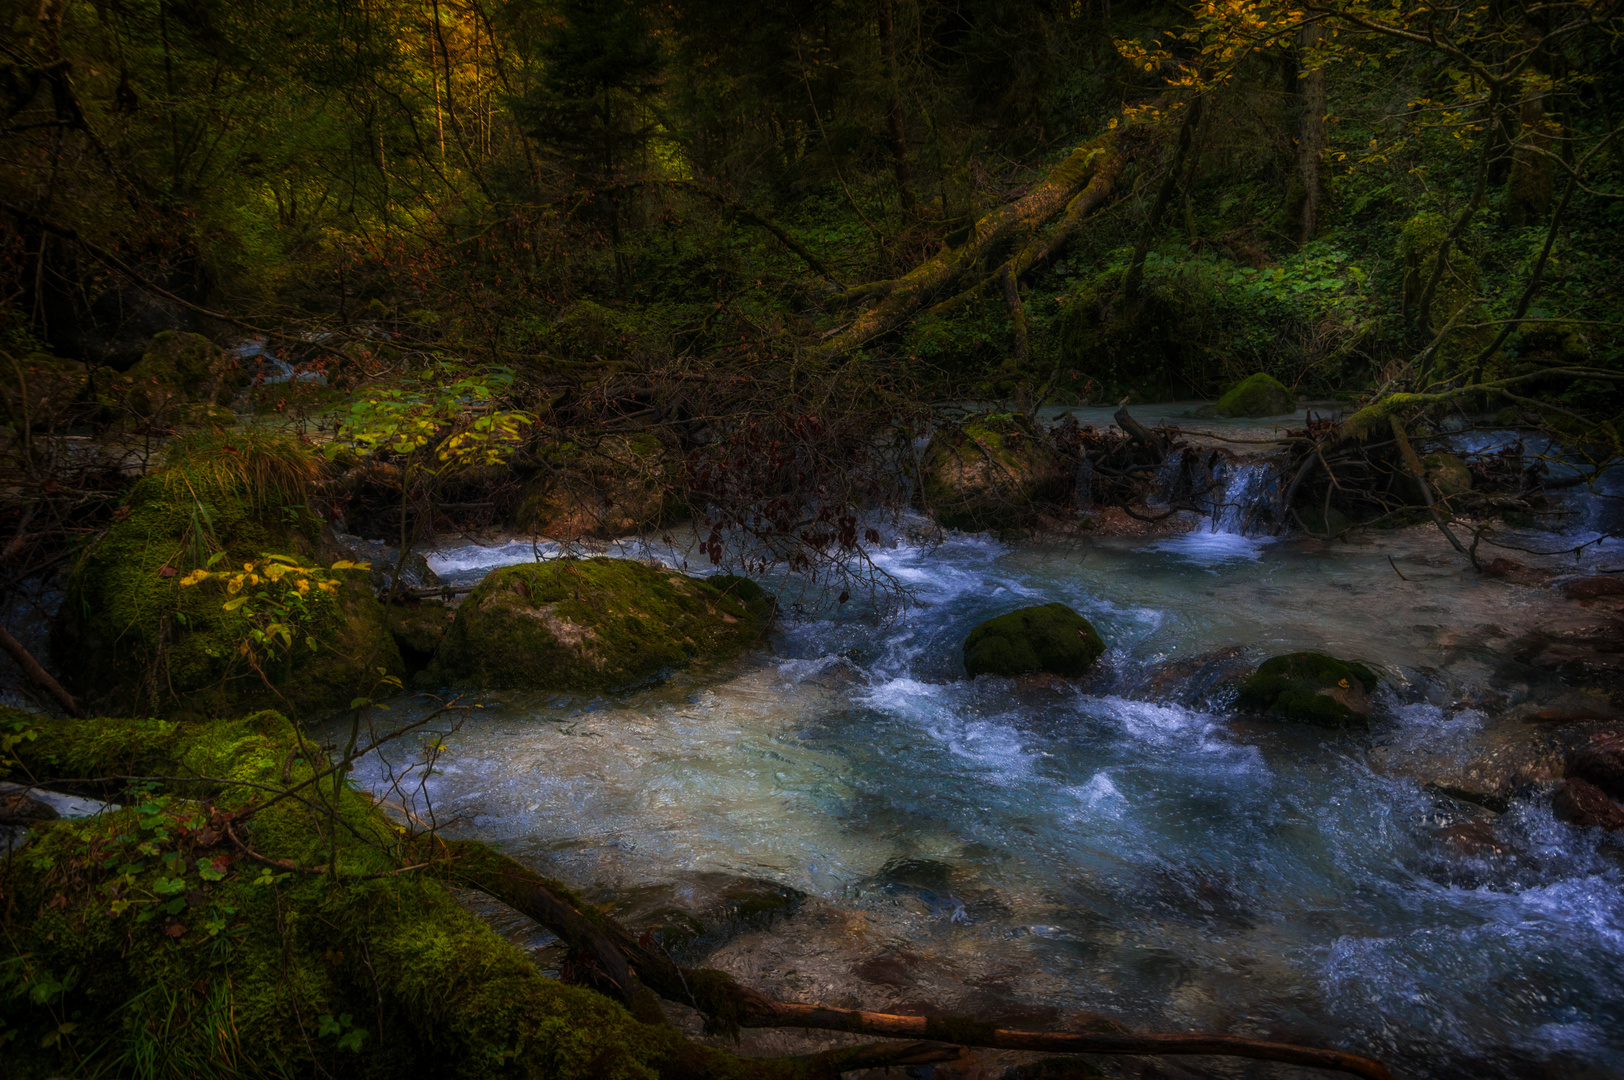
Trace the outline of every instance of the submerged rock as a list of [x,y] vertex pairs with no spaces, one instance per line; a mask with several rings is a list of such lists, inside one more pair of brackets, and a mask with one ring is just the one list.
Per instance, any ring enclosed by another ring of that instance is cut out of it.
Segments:
[[1370,694],[1380,682],[1377,673],[1364,665],[1343,661],[1320,653],[1302,652],[1274,657],[1264,662],[1242,686],[1237,704],[1242,709],[1274,717],[1333,727],[1366,724],[1371,712]]
[[1567,582],[1562,589],[1564,595],[1568,598],[1586,602],[1605,597],[1624,596],[1624,577],[1617,577],[1601,575],[1583,578]]
[[730,657],[758,641],[775,607],[770,596],[752,582],[732,577],[709,581],[629,560],[593,557],[524,564],[494,569],[459,607],[443,642],[430,676],[487,687],[585,691],[624,688],[696,659]]
[[1216,404],[1216,411],[1220,416],[1254,418],[1282,415],[1296,411],[1296,399],[1292,391],[1272,376],[1259,372],[1249,377],[1227,391]]
[[1105,650],[1105,644],[1089,621],[1066,605],[1057,602],[1045,605],[1022,608],[983,622],[972,631],[964,643],[963,654],[967,674],[972,678],[985,674],[1007,677],[1036,673],[1070,676],[1082,674]]
[[1059,497],[1065,486],[1065,472],[1057,455],[1040,439],[1023,418],[1009,415],[991,415],[972,418],[953,430],[940,432],[932,438],[921,461],[925,477],[922,492],[927,511],[943,526],[971,531],[999,527],[1018,527],[1030,524],[1045,501]]

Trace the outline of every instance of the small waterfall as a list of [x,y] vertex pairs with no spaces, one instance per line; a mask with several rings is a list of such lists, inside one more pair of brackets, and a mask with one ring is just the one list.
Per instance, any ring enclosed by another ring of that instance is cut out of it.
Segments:
[[1262,518],[1273,516],[1278,495],[1280,472],[1277,464],[1265,461],[1234,459],[1225,461],[1212,473],[1215,486],[1212,496],[1211,531],[1246,535],[1259,530]]
[[1279,466],[1273,462],[1239,458],[1223,449],[1205,450],[1182,448],[1170,453],[1152,483],[1148,503],[1163,506],[1178,504],[1209,516],[1211,532],[1247,535],[1261,531],[1263,523],[1273,518],[1278,498]]
[[295,382],[325,382],[325,375],[318,372],[299,372],[292,366],[269,350],[262,339],[256,338],[233,347],[229,352],[253,372],[260,382],[268,384]]

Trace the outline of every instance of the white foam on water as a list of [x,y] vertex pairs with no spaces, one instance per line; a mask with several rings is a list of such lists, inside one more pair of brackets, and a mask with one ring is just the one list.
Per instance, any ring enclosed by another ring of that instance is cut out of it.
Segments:
[[1257,561],[1276,539],[1268,536],[1249,536],[1234,532],[1212,531],[1202,525],[1193,530],[1158,540],[1147,546],[1152,550],[1170,553],[1204,567],[1215,568],[1222,564],[1240,561]]

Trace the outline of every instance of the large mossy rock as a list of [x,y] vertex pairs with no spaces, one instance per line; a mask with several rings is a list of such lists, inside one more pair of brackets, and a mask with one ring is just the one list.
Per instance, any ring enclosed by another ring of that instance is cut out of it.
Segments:
[[429,676],[440,680],[486,687],[586,691],[622,688],[642,682],[697,659],[729,657],[757,642],[771,616],[773,600],[751,582],[734,578],[705,580],[627,559],[563,559],[493,569],[458,608]]
[[[465,883],[464,862],[506,862],[477,844],[412,847],[366,795],[345,787],[336,801],[343,827],[333,829],[324,805],[296,797],[236,818],[231,830],[264,863],[242,852],[222,825],[273,791],[309,783],[322,753],[276,712],[195,724],[147,719],[54,720],[0,709],[0,732],[27,732],[15,753],[28,779],[138,774],[209,777],[126,798],[116,785],[106,793],[125,805],[93,819],[42,822],[18,855],[0,861],[0,1074],[11,1080],[40,1080],[55,1076],[444,1078],[547,1077],[556,1080],[671,1080],[693,1076],[785,1077],[685,1040],[675,1027],[642,1023],[608,997],[546,977],[530,958],[462,907],[444,882]],[[336,878],[320,871],[337,855]]]
[[1082,674],[1105,650],[1105,643],[1088,620],[1064,604],[1056,603],[1022,608],[988,620],[977,626],[966,639],[963,650],[966,671],[971,678],[984,674],[1008,677],[1034,673],[1074,676]]
[[308,563],[330,561],[337,553],[325,549],[323,524],[307,505],[307,485],[318,467],[305,448],[286,438],[252,433],[241,436],[208,436],[172,447],[168,466],[137,481],[117,520],[83,552],[70,576],[51,645],[66,680],[81,696],[125,709],[177,709],[187,712],[227,712],[254,703],[274,703],[303,712],[340,708],[375,689],[379,669],[398,677],[404,673],[401,657],[363,571],[341,572],[337,593],[310,592],[296,645],[257,675],[239,648],[250,632],[242,614],[222,610],[226,597],[215,582],[182,587],[184,577],[221,552],[220,566],[235,567],[275,553]]
[[975,530],[1028,524],[1046,502],[1061,496],[1066,478],[1059,459],[1022,418],[1008,415],[990,415],[971,418],[956,428],[935,434],[928,445],[922,460],[924,475],[923,496],[927,509],[939,523],[952,529]]
[[1343,661],[1317,652],[1300,652],[1274,657],[1264,662],[1242,686],[1237,705],[1245,710],[1273,717],[1331,727],[1361,726],[1367,723],[1371,713],[1370,695],[1378,685],[1379,675],[1366,665]]
[[229,411],[223,409],[247,381],[236,362],[201,334],[167,331],[153,336],[139,361],[121,376],[115,377],[115,385],[102,391],[122,396],[124,403],[139,415],[149,418],[176,414],[182,405],[193,405],[182,418],[192,422],[219,423]]
[[662,443],[650,434],[604,436],[591,446],[567,443],[549,449],[546,469],[527,483],[514,522],[519,528],[555,539],[570,540],[586,537],[613,538],[668,523],[678,516]]
[[1253,418],[1283,415],[1296,411],[1296,399],[1292,391],[1272,376],[1259,372],[1238,383],[1223,395],[1215,405],[1219,416]]

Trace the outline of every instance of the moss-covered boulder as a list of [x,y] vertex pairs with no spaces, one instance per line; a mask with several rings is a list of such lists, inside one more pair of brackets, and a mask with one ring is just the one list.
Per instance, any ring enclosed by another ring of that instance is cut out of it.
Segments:
[[1362,726],[1367,723],[1371,713],[1370,695],[1376,688],[1380,678],[1374,670],[1362,664],[1344,661],[1317,652],[1301,652],[1269,658],[1243,685],[1236,703],[1241,709],[1268,716],[1330,727]]
[[[202,335],[177,331],[166,331],[153,336],[140,361],[116,379],[116,384],[108,389],[140,416],[151,418],[174,413],[185,404],[224,407],[245,383],[245,377],[237,363]],[[217,420],[219,413],[202,413],[203,420]],[[195,422],[198,416],[194,410],[186,418]]]
[[966,671],[971,678],[984,674],[1008,677],[1034,673],[1074,676],[1082,674],[1105,650],[1105,643],[1088,620],[1064,604],[1056,603],[1022,608],[988,620],[977,626],[966,639],[962,650]]
[[339,571],[336,591],[310,590],[290,613],[291,645],[252,657],[242,649],[252,633],[247,610],[225,611],[226,595],[216,582],[182,586],[190,571],[212,565],[234,568],[276,554],[308,564],[329,562],[336,555],[324,541],[323,521],[309,508],[309,486],[319,466],[306,449],[285,436],[213,433],[173,445],[165,468],[138,480],[114,521],[81,555],[70,576],[51,644],[66,681],[83,697],[129,710],[162,708],[207,712],[232,711],[250,703],[273,703],[302,712],[340,707],[375,688],[379,668],[396,677],[404,673],[401,657],[363,571]]
[[527,484],[517,510],[515,525],[522,529],[555,539],[569,540],[587,537],[613,538],[667,523],[679,516],[665,460],[665,446],[651,434],[605,436],[590,446],[570,442],[549,448],[543,468]]
[[1291,390],[1272,376],[1261,372],[1250,376],[1233,387],[1220,397],[1216,405],[1216,411],[1220,416],[1254,418],[1283,415],[1296,411],[1296,399]]
[[485,687],[586,691],[622,688],[642,682],[697,659],[729,657],[758,641],[772,614],[773,600],[752,583],[737,579],[714,582],[629,560],[594,558],[557,560],[496,568],[459,607],[429,677]]
[[1060,459],[1021,416],[981,415],[933,436],[922,459],[924,478],[922,493],[926,509],[944,526],[967,530],[1025,526],[1047,502],[1064,494],[1065,476]]
[[[55,720],[0,710],[0,730],[29,732],[17,751],[30,779],[141,773],[212,778],[151,791],[98,790],[124,806],[94,818],[40,823],[27,846],[0,866],[0,1072],[9,1080],[42,1080],[51,1076],[452,1078],[545,1077],[555,1080],[688,1080],[700,1076],[834,1080],[840,1061],[819,1070],[751,1063],[688,1041],[672,1026],[644,1024],[607,996],[545,977],[529,957],[466,911],[442,881],[468,882],[467,863],[513,865],[474,843],[413,845],[366,795],[344,786],[334,800],[338,829],[309,783],[325,759],[275,712],[201,724],[142,719]],[[302,788],[303,795],[257,809],[268,791]]]

